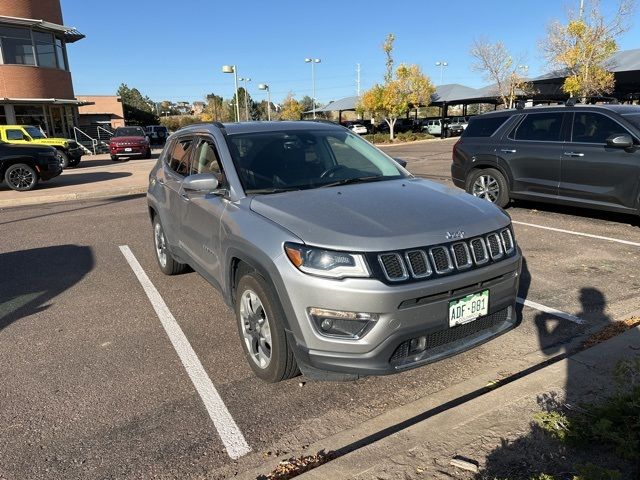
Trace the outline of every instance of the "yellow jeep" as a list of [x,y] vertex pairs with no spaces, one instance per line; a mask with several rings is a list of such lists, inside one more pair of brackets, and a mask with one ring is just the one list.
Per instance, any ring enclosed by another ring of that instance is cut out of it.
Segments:
[[34,126],[12,125],[0,125],[0,140],[10,143],[19,144],[35,144],[48,145],[54,147],[57,155],[63,168],[70,167],[74,167],[78,165],[84,152],[81,146],[74,140],[59,138],[50,138],[45,135],[39,127]]

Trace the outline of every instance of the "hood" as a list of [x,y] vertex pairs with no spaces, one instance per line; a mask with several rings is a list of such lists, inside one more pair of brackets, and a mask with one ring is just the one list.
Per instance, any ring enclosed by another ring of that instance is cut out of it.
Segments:
[[31,142],[27,144],[15,144],[7,142],[1,142],[0,147],[15,150],[16,152],[20,151],[24,151],[25,154],[30,151],[35,152],[56,152],[55,148],[44,144],[37,144],[37,142]]
[[110,143],[132,143],[137,144],[146,142],[146,137],[140,136],[120,136],[118,137],[113,137],[110,139]]
[[504,227],[510,223],[509,217],[497,207],[484,200],[472,196],[458,189],[450,188],[427,180],[407,178],[403,179],[305,190],[253,197],[250,209],[286,228],[308,244],[349,251],[380,251],[411,248],[447,242],[447,232],[464,231],[464,239]]

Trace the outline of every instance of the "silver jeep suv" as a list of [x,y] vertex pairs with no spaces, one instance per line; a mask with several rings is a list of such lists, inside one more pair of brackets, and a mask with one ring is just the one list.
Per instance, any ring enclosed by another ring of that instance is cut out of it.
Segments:
[[188,265],[215,286],[235,313],[241,342],[255,375],[271,383],[302,373],[317,378],[331,379],[395,373],[431,362],[476,346],[515,327],[519,322],[514,308],[521,265],[521,254],[515,242],[509,217],[495,205],[457,190],[414,177],[396,161],[344,127],[321,122],[252,122],[228,124],[212,123],[184,127],[170,137],[150,176],[148,198],[156,255],[161,271],[170,275],[184,272]]

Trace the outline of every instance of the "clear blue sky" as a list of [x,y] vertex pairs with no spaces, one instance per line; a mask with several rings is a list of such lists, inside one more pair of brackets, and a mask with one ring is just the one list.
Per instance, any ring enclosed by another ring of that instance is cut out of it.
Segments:
[[[365,89],[382,80],[385,59],[380,46],[388,32],[396,34],[395,62],[417,63],[437,84],[440,78],[436,60],[446,60],[449,65],[444,72],[444,83],[460,83],[477,88],[487,83],[470,68],[472,60],[467,52],[474,38],[484,36],[493,41],[502,40],[515,56],[522,55],[532,77],[548,70],[539,48],[548,23],[555,18],[564,20],[567,8],[576,8],[580,0],[567,0],[421,1],[276,0],[272,1],[170,0],[143,1],[117,0],[102,2],[91,0],[62,0],[64,24],[75,27],[88,37],[67,47],[76,94],[114,94],[122,81],[157,101],[201,100],[210,91],[228,98],[233,95],[233,76],[221,73],[222,64],[237,64],[239,75],[252,77],[248,89],[254,99],[260,100],[265,94],[257,89],[259,82],[271,85],[272,100],[278,102],[291,90],[298,97],[311,94],[311,68],[303,59],[310,56],[321,58],[322,63],[316,66],[316,96],[321,103],[356,93],[356,63],[361,64],[361,88]],[[636,10],[631,28],[620,41],[621,49],[640,48],[640,16]],[[615,10],[616,0],[601,0],[604,12]]]

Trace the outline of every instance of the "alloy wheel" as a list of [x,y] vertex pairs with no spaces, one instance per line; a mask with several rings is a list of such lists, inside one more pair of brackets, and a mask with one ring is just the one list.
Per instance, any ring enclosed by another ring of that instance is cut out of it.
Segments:
[[156,252],[157,257],[159,262],[162,267],[166,267],[167,261],[167,252],[166,239],[160,222],[156,222],[154,229],[154,240]]
[[255,364],[261,369],[266,369],[271,362],[272,346],[271,332],[268,317],[261,300],[253,290],[245,290],[242,295],[240,301],[240,311],[242,334],[250,357]]
[[30,170],[26,168],[22,167],[17,167],[9,172],[8,181],[13,188],[18,189],[27,189],[34,183],[36,179],[34,173]]
[[477,178],[473,185],[472,194],[477,197],[482,198],[492,203],[496,203],[497,200],[500,194],[500,186],[497,180],[492,176],[484,173]]

